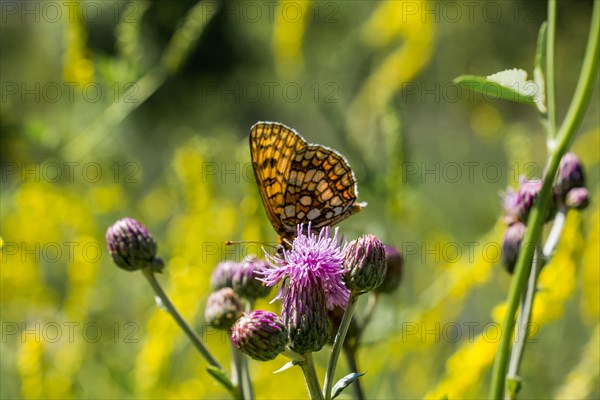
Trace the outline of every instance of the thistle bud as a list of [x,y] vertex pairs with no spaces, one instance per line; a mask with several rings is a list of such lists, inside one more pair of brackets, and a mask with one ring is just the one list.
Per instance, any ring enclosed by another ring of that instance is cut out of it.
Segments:
[[257,272],[269,268],[269,264],[265,261],[252,256],[248,256],[240,263],[236,265],[231,272],[231,283],[234,290],[238,295],[252,301],[266,296],[270,293],[271,287],[267,286],[261,281],[257,279]]
[[517,216],[519,221],[526,223],[531,209],[541,189],[542,185],[542,181],[526,181],[521,183],[517,193],[516,205],[515,205]]
[[229,330],[236,320],[242,315],[243,305],[236,293],[230,288],[223,288],[215,292],[214,292],[208,297],[206,306],[205,315],[206,321],[212,326],[218,329]]
[[291,285],[288,289],[288,295],[285,296],[282,307],[282,319],[288,331],[289,346],[291,350],[295,351],[301,354],[318,351],[327,343],[329,337],[330,327],[330,323],[328,316],[325,293],[322,286],[310,284],[306,286],[296,285]]
[[211,276],[211,286],[214,291],[224,288],[232,288],[232,278],[233,272],[236,268],[238,264],[233,261],[223,261],[216,266]]
[[349,243],[346,249],[344,263],[347,269],[344,279],[346,285],[352,292],[362,293],[372,290],[382,284],[385,277],[387,268],[386,263],[385,246],[373,235],[365,235]]
[[134,219],[130,218],[125,218],[116,222],[108,228],[105,236],[107,245],[107,249],[113,260],[120,268],[131,271],[148,267],[157,272],[161,272],[164,265],[160,258],[156,258],[157,244],[152,236],[145,226]]
[[404,259],[401,253],[394,247],[385,245],[385,253],[387,268],[384,280],[382,284],[375,288],[375,293],[391,293],[398,287],[401,281]]
[[579,210],[585,209],[589,204],[589,200],[588,189],[581,187],[571,188],[567,193],[565,203],[567,207],[572,208]]
[[508,186],[507,191],[501,192],[502,201],[501,201],[504,211],[504,215],[501,220],[508,225],[518,221],[517,192],[512,188]]
[[254,359],[261,361],[268,361],[273,359],[279,354],[284,351],[287,344],[288,336],[287,330],[282,320],[274,313],[261,310],[257,310],[250,313],[246,313],[232,326],[232,343],[239,349]]
[[512,275],[519,253],[520,247],[524,237],[525,229],[525,225],[520,222],[516,222],[508,227],[504,235],[502,249],[502,261],[507,271]]
[[560,196],[564,198],[572,188],[581,187],[585,185],[584,171],[580,159],[573,153],[570,152],[564,155],[560,163],[556,184],[555,186]]

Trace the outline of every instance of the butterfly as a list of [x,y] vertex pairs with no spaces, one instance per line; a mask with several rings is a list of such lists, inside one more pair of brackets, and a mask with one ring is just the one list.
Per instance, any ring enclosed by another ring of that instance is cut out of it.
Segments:
[[269,219],[279,237],[280,243],[289,243],[296,235],[298,224],[311,224],[311,228],[318,228],[334,225],[366,207],[366,203],[357,203],[358,192],[355,176],[344,156],[332,149],[316,144],[310,144],[293,129],[276,122],[259,122],[251,127],[249,138],[252,163],[261,198]]

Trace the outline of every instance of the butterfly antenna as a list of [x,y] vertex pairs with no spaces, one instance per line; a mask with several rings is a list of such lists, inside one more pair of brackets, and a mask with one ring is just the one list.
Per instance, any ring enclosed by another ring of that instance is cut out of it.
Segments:
[[264,248],[269,248],[272,250],[276,251],[280,245],[268,242],[256,241],[232,241],[228,240],[223,243],[227,246],[245,244],[253,244],[260,245],[263,249],[264,251]]
[[223,244],[228,245],[247,244],[254,244],[265,245],[269,245],[268,243],[259,241],[242,241],[244,240],[236,241],[232,241],[228,240],[223,242],[225,243]]

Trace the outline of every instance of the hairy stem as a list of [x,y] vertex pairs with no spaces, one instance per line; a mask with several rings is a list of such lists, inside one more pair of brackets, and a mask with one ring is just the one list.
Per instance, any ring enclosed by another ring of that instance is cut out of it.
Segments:
[[317,374],[314,366],[314,362],[312,357],[312,353],[305,353],[304,356],[306,361],[299,363],[300,367],[301,367],[304,374],[305,380],[309,392],[310,400],[323,400],[323,398]]

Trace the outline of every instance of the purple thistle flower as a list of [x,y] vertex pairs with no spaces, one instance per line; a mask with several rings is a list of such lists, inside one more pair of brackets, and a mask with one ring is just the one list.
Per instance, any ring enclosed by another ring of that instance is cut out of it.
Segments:
[[509,225],[517,221],[518,221],[518,212],[517,191],[510,187],[508,187],[506,191],[501,193],[502,200],[502,204],[504,211],[503,222]]
[[542,186],[542,182],[538,180],[531,180],[522,183],[519,188],[517,194],[516,207],[518,219],[523,223],[527,223],[528,217],[531,209],[540,191]]
[[274,300],[284,299],[288,296],[296,296],[297,291],[305,291],[315,287],[321,287],[324,291],[327,309],[332,309],[336,306],[346,307],[349,297],[349,291],[344,284],[343,279],[345,272],[343,266],[345,249],[346,245],[342,238],[338,239],[338,228],[335,229],[333,237],[331,237],[329,227],[322,228],[318,235],[310,233],[310,222],[305,236],[302,225],[297,226],[297,236],[293,241],[291,250],[283,250],[283,257],[267,255],[267,260],[272,268],[265,268],[258,271],[258,275],[262,276],[262,280],[268,286],[274,286],[288,278],[290,282],[286,285],[282,285]]
[[290,349],[301,354],[305,354],[311,352],[319,351],[328,341],[331,328],[326,305],[326,296],[323,287],[310,283],[306,286],[301,286],[296,282],[292,282],[289,287],[289,291],[283,300],[281,317],[288,331],[289,345]]
[[210,282],[211,282],[211,286],[214,291],[228,287],[233,288],[232,279],[233,272],[236,268],[238,264],[233,261],[225,260],[227,261],[220,262],[213,271]]
[[257,279],[257,271],[268,268],[268,264],[265,260],[260,260],[254,256],[247,256],[243,261],[236,266],[231,272],[231,279],[232,287],[237,294],[251,301],[255,300],[262,297],[266,297],[272,289],[264,283]]
[[349,243],[346,252],[346,273],[344,278],[347,287],[354,293],[364,293],[373,290],[382,284],[385,278],[387,269],[386,252],[384,245],[376,236],[368,234],[356,239]]
[[281,319],[274,313],[267,311],[258,310],[246,313],[232,326],[232,343],[239,349],[254,359],[262,361],[266,361],[274,359],[277,355],[284,351],[288,338],[287,329]]
[[230,329],[237,319],[242,316],[244,305],[236,293],[230,288],[223,288],[210,294],[206,302],[205,317],[207,322],[212,326],[218,329],[226,330]]
[[146,227],[133,218],[125,218],[117,221],[107,229],[105,236],[107,245],[107,249],[113,260],[120,268],[130,271],[145,268],[150,268],[155,272],[161,272],[163,267],[163,263],[161,259],[156,257],[157,247],[156,242]]
[[582,164],[579,158],[573,153],[569,152],[564,155],[560,163],[556,184],[557,192],[564,198],[571,189],[579,187],[584,187],[585,183],[585,178]]
[[504,234],[501,255],[502,261],[507,271],[511,274],[513,273],[518,257],[520,249],[524,236],[526,228],[524,224],[520,222],[516,222],[508,227]]
[[589,204],[589,197],[588,190],[583,187],[576,187],[571,189],[567,193],[565,203],[567,207],[572,208],[579,210],[585,209]]

